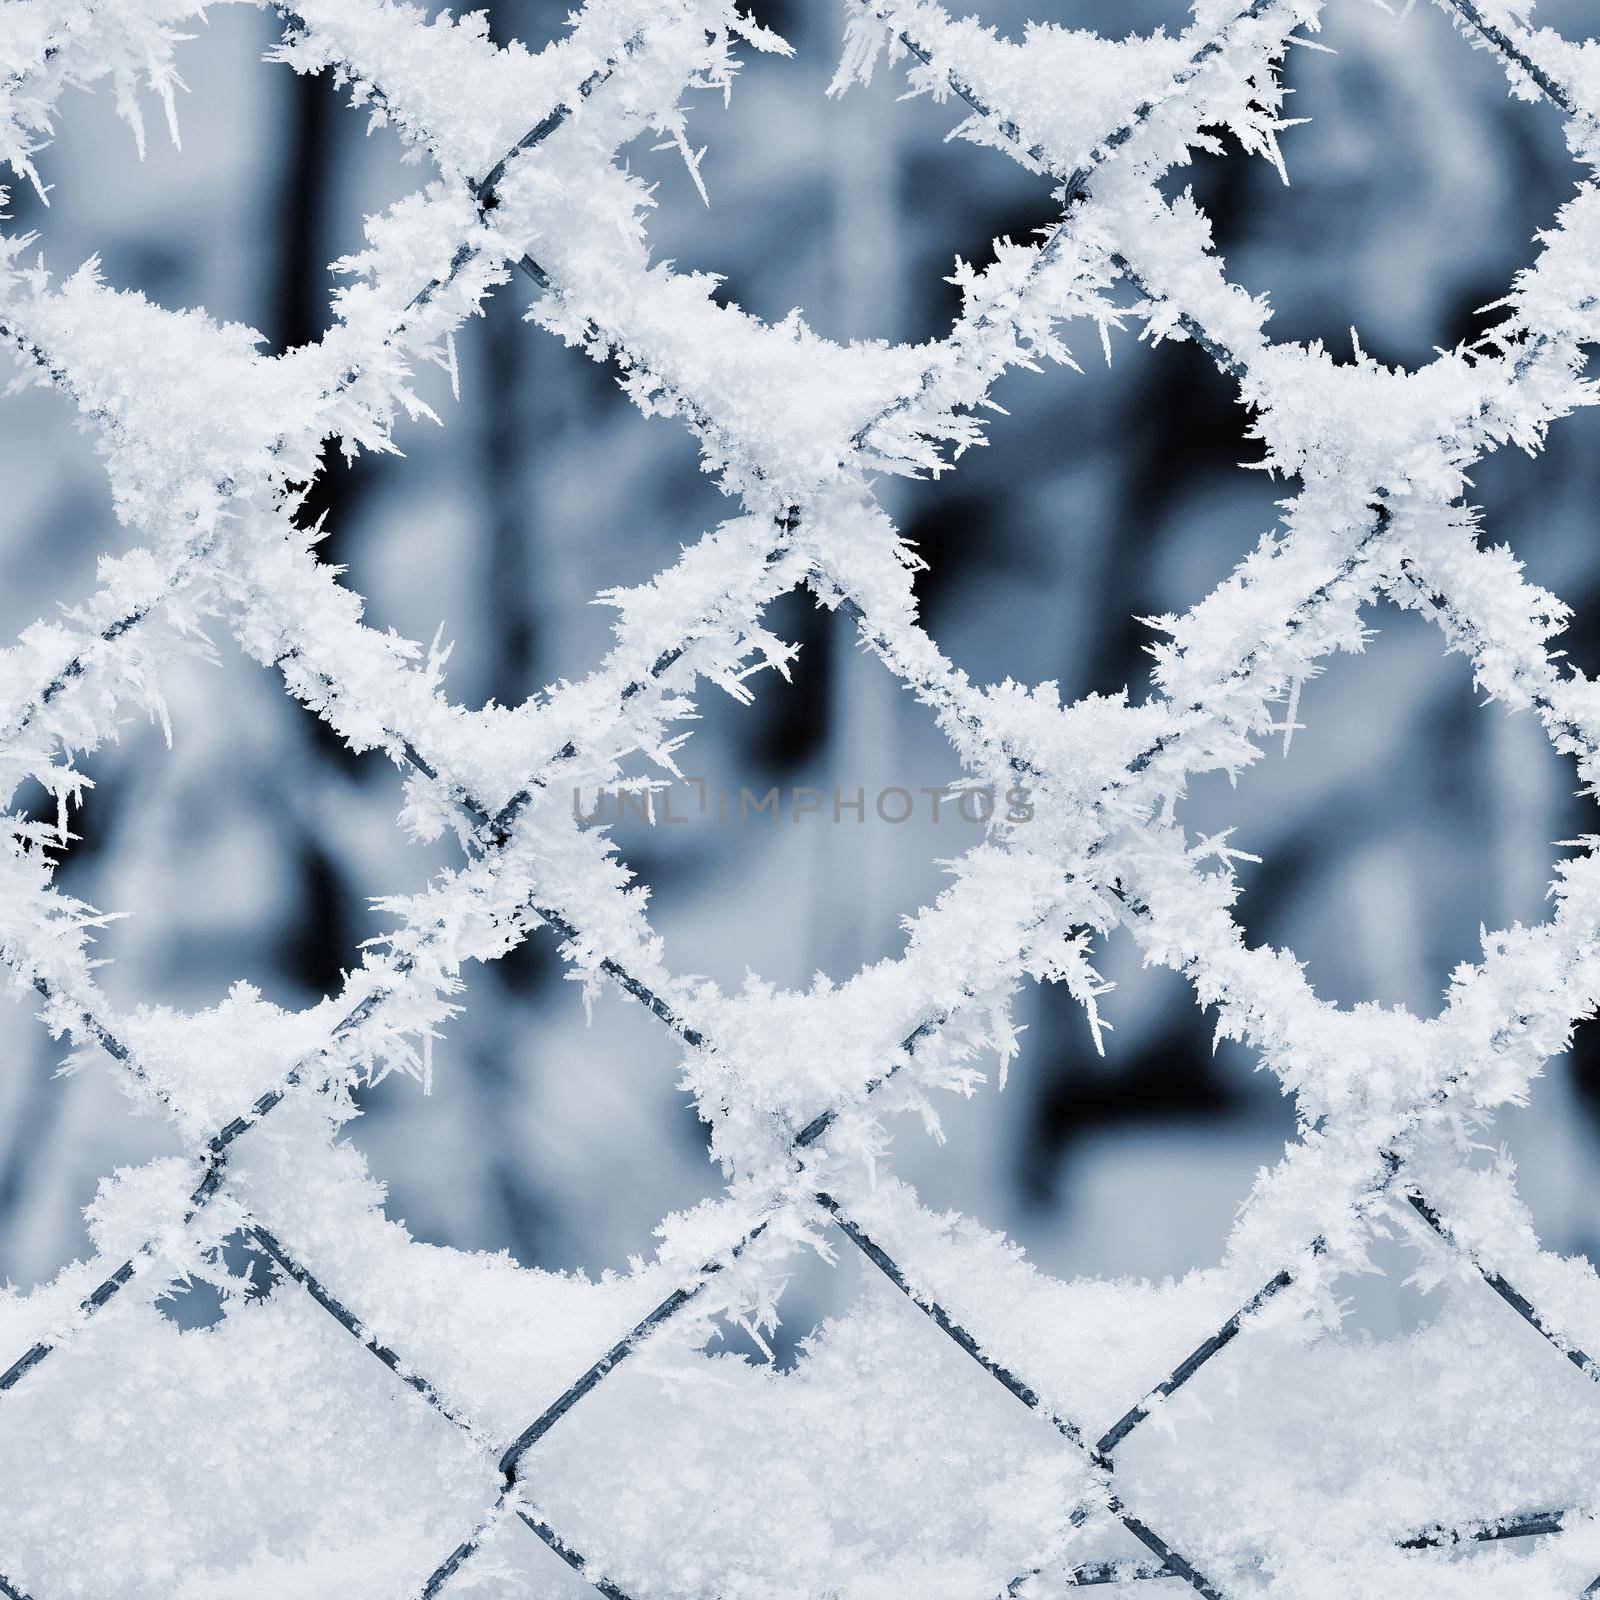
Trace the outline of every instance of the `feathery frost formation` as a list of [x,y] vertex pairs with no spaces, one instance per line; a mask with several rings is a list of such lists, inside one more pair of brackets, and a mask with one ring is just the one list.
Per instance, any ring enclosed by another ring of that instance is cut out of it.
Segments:
[[[1238,149],[1282,166],[1283,54],[1315,35],[1321,0],[1199,0],[1183,33],[1115,41],[1046,24],[1009,41],[926,0],[854,4],[834,90],[903,67],[909,88],[965,107],[959,131],[1055,184],[1060,224],[956,273],[964,305],[947,338],[924,346],[844,345],[719,304],[714,280],[651,261],[647,191],[619,159],[637,138],[672,142],[700,181],[683,105],[689,90],[734,92],[741,53],[788,48],[722,0],[591,0],[548,50],[494,47],[483,24],[381,0],[308,0],[282,13],[280,63],[332,76],[376,123],[394,124],[431,176],[366,230],[322,343],[269,358],[256,333],[107,289],[92,262],[52,277],[32,236],[0,242],[0,327],[21,383],[63,390],[96,440],[131,548],[102,562],[98,589],[0,655],[0,784],[12,813],[0,863],[0,956],[49,1029],[180,1130],[190,1154],[108,1177],[89,1215],[96,1252],[35,1293],[0,1297],[0,1591],[14,1596],[364,1597],[515,1590],[534,1537],[612,1600],[1039,1596],[1157,1575],[1205,1596],[1579,1596],[1600,1579],[1594,1415],[1600,1291],[1590,1265],[1541,1252],[1506,1169],[1474,1155],[1487,1117],[1521,1098],[1600,993],[1600,868],[1586,839],[1558,863],[1549,921],[1487,935],[1432,1017],[1320,1001],[1291,953],[1248,946],[1233,918],[1232,850],[1183,827],[1190,777],[1244,769],[1294,726],[1300,685],[1366,639],[1361,608],[1383,596],[1432,618],[1489,699],[1535,714],[1591,792],[1600,773],[1600,691],[1552,650],[1567,613],[1485,538],[1466,496],[1473,464],[1597,398],[1584,364],[1600,333],[1600,48],[1535,27],[1530,0],[1437,0],[1469,45],[1496,55],[1516,96],[1559,106],[1583,180],[1509,290],[1497,330],[1410,373],[1270,339],[1268,304],[1231,284],[1195,201],[1157,187],[1198,150]],[[444,653],[371,628],[294,517],[324,447],[386,452],[423,362],[455,372],[454,331],[517,273],[535,286],[527,319],[612,368],[641,412],[683,422],[734,511],[647,584],[609,593],[616,639],[596,670],[512,708],[465,709],[446,698]],[[804,993],[678,979],[610,840],[571,817],[568,790],[668,777],[703,687],[745,700],[793,651],[761,622],[768,601],[797,585],[852,618],[865,644],[932,709],[974,783],[1027,782],[1036,814],[1025,829],[998,815],[937,900],[907,920],[904,955]],[[1239,386],[1266,469],[1298,482],[1277,527],[1192,611],[1159,619],[1152,696],[1062,702],[1055,685],[972,684],[918,623],[912,553],[873,497],[878,474],[940,474],[981,441],[989,391],[1003,372],[1097,353],[1122,334],[1196,341]],[[352,960],[342,993],[287,1015],[242,981],[209,1012],[114,1011],[94,982],[93,936],[105,916],[57,891],[51,872],[92,753],[132,708],[161,720],[163,671],[225,629],[355,750],[380,750],[406,771],[405,827],[459,840],[460,864],[384,906],[392,930]],[[941,1093],[971,1094],[1019,1053],[1009,1007],[1024,978],[1065,982],[1101,1044],[1091,944],[1119,927],[1193,983],[1197,999],[1297,1097],[1302,1135],[1250,1194],[1217,1266],[1165,1285],[1051,1280],[975,1222],[931,1213],[888,1169],[888,1124],[910,1111],[937,1137]],[[597,1282],[412,1242],[342,1133],[354,1082],[398,1070],[426,1080],[468,962],[490,960],[549,928],[585,995],[617,985],[682,1039],[682,1081],[708,1125],[726,1192],[662,1224],[655,1258]],[[0,21],[0,157],[35,188],[62,90],[109,86],[138,137],[152,97],[170,124],[191,0],[10,0]],[[785,1373],[717,1351],[724,1322],[765,1335],[796,1251],[863,1250],[884,1276]],[[1381,1346],[1340,1337],[1340,1285],[1398,1228],[1449,1292],[1431,1325]],[[229,1315],[183,1337],[153,1303],[182,1274],[218,1284]],[[249,1299],[216,1251],[238,1229],[278,1262],[278,1289]]]

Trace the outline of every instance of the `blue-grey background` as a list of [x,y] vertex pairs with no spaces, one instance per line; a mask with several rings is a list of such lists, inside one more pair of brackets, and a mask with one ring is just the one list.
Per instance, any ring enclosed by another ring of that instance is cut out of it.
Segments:
[[[455,698],[511,701],[596,663],[608,637],[595,590],[642,579],[727,512],[678,424],[640,419],[605,371],[523,324],[518,282],[461,338],[462,400],[402,434],[403,457],[333,465],[314,502],[374,621],[426,640],[444,623]],[[1270,756],[1237,787],[1198,785],[1187,814],[1206,828],[1237,823],[1251,936],[1295,948],[1324,995],[1436,1009],[1448,970],[1476,953],[1477,928],[1542,917],[1554,842],[1594,826],[1533,721],[1476,704],[1465,664],[1419,619],[1376,611],[1371,649],[1306,688],[1292,754]],[[1145,617],[1194,602],[1270,527],[1283,485],[1240,467],[1257,456],[1228,387],[1193,349],[1117,338],[1109,371],[1089,330],[1073,337],[1086,369],[1006,378],[989,442],[941,483],[885,485],[885,504],[922,550],[925,617],[946,651],[978,678],[1058,679],[1065,693],[1146,689]],[[1273,297],[1275,331],[1413,364],[1475,332],[1578,177],[1551,112],[1508,100],[1501,71],[1425,5],[1401,22],[1364,0],[1331,0],[1323,38],[1338,54],[1292,53],[1288,189],[1265,162],[1204,157],[1189,174],[1236,279]],[[354,759],[219,634],[220,665],[193,664],[172,680],[173,749],[143,723],[85,764],[94,781],[59,879],[101,909],[132,912],[101,940],[112,997],[202,1007],[242,976],[294,1007],[328,993],[381,922],[367,897],[417,884],[445,855],[406,843],[394,825],[399,783],[379,758]],[[899,75],[827,102],[840,16],[828,0],[770,0],[756,11],[796,45],[794,60],[754,59],[727,109],[708,95],[691,124],[713,203],[703,209],[674,155],[634,150],[635,167],[661,181],[651,231],[660,257],[725,275],[727,297],[769,318],[798,307],[833,337],[937,337],[956,308],[949,265],[1050,219],[1049,189],[998,153],[944,142],[956,110],[898,100]],[[1214,1261],[1236,1206],[1293,1129],[1293,1108],[1241,1050],[1219,1050],[1183,982],[1141,967],[1122,936],[1101,952],[1113,1032],[1103,1061],[1064,993],[1029,993],[1023,1054],[1007,1089],[949,1105],[944,1150],[907,1127],[894,1161],[929,1197],[1011,1231],[1048,1271],[1162,1276]],[[440,1044],[432,1096],[397,1078],[369,1090],[353,1133],[418,1237],[593,1273],[647,1248],[658,1216],[717,1189],[701,1133],[675,1085],[673,1044],[641,1010],[608,998],[589,1026],[546,934],[510,959],[471,973],[463,1013]],[[325,82],[262,63],[271,16],[222,5],[181,53],[183,153],[154,136],[142,166],[106,95],[69,94],[43,168],[54,204],[13,194],[13,227],[38,227],[57,272],[98,251],[110,283],[254,325],[274,350],[324,331],[331,259],[359,246],[361,218],[424,179]],[[810,822],[621,830],[677,970],[799,984],[899,950],[899,916],[927,900],[971,829]],[[792,685],[770,678],[747,710],[711,693],[685,762],[714,785],[931,786],[956,770],[930,720],[833,618],[790,596],[773,618],[803,648]],[[61,1054],[19,1002],[5,1010],[0,1103],[0,1274],[23,1286],[47,1277],[84,1246],[80,1211],[103,1172],[173,1147],[164,1125],[134,1118],[104,1072],[54,1078]],[[123,546],[92,451],[62,400],[34,391],[0,409],[0,621],[11,633],[90,588],[96,554]],[[1488,527],[1576,609],[1572,656],[1599,666],[1595,420],[1562,423],[1542,458],[1497,457],[1476,475]],[[1600,1079],[1592,1026],[1524,1110],[1503,1120],[1543,1237],[1567,1251],[1600,1242]],[[1182,22],[1174,0],[1056,0],[1031,14],[1109,32]],[[566,14],[550,0],[496,0],[495,36],[544,43]],[[792,1337],[848,1288],[848,1277],[807,1268],[793,1287]],[[1396,1278],[1361,1309],[1378,1333],[1407,1315]],[[1593,27],[1580,0],[1538,12],[1574,34]],[[983,15],[1017,29],[1031,8],[1006,1]]]

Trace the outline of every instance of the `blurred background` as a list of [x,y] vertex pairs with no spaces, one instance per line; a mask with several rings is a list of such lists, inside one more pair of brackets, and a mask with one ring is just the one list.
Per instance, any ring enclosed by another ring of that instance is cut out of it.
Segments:
[[[510,703],[598,662],[609,633],[595,590],[642,580],[728,513],[677,423],[641,420],[606,371],[523,324],[520,281],[460,338],[461,400],[436,393],[445,425],[404,429],[403,457],[331,465],[312,506],[376,625],[454,639],[452,697]],[[1466,667],[1420,619],[1378,610],[1370,649],[1306,686],[1291,755],[1272,754],[1238,784],[1197,785],[1185,814],[1199,828],[1236,825],[1251,938],[1293,947],[1324,996],[1437,1010],[1449,969],[1477,953],[1478,928],[1542,918],[1554,842],[1595,827],[1533,721],[1477,705]],[[1085,370],[1008,376],[984,448],[941,483],[885,483],[883,502],[929,562],[919,582],[928,625],[949,654],[978,679],[1057,680],[1067,695],[1146,688],[1146,617],[1198,600],[1272,524],[1283,487],[1239,466],[1257,457],[1229,388],[1194,349],[1116,338],[1108,369],[1091,330],[1072,331]],[[1365,0],[1330,0],[1321,53],[1290,54],[1289,186],[1234,151],[1186,171],[1237,281],[1272,296],[1274,333],[1410,364],[1474,334],[1579,176],[1550,111],[1508,100],[1503,73],[1425,4],[1401,20]],[[394,825],[400,783],[384,760],[352,757],[220,634],[218,664],[194,663],[169,683],[174,748],[138,722],[98,756],[60,884],[103,910],[129,912],[100,941],[113,1001],[207,1007],[241,977],[289,1008],[328,994],[381,921],[368,898],[418,885],[448,854],[408,844]],[[709,210],[671,153],[630,152],[635,169],[657,180],[656,255],[725,276],[725,297],[767,318],[796,308],[832,338],[926,339],[944,334],[957,305],[949,268],[1051,219],[1049,187],[998,153],[947,141],[955,108],[899,101],[899,73],[827,102],[842,16],[834,0],[763,0],[752,9],[796,47],[794,59],[752,58],[728,107],[709,95],[694,110]],[[592,1274],[650,1249],[655,1222],[720,1187],[676,1078],[672,1041],[641,1009],[608,996],[589,1023],[546,934],[472,974],[428,1094],[396,1077],[363,1092],[354,1138],[418,1238]],[[1122,935],[1100,952],[1112,1033],[1103,1061],[1064,992],[1028,993],[1023,1054],[1005,1091],[945,1105],[946,1149],[905,1127],[893,1161],[927,1198],[1009,1231],[1050,1272],[1161,1277],[1212,1263],[1254,1175],[1294,1132],[1294,1109],[1245,1051],[1219,1049],[1184,982],[1141,966]],[[57,274],[98,253],[111,284],[250,324],[275,351],[322,335],[333,259],[360,246],[362,220],[427,177],[325,82],[261,63],[275,36],[270,14],[221,5],[181,53],[183,153],[154,138],[142,164],[107,95],[69,94],[42,166],[53,205],[14,191],[11,227],[37,228]],[[676,970],[799,985],[899,951],[901,917],[929,899],[974,828],[878,822],[619,828]],[[747,709],[709,690],[684,765],[713,786],[922,787],[958,776],[932,721],[834,619],[790,595],[771,622],[802,649],[791,685],[769,675]],[[86,1244],[80,1213],[104,1172],[174,1148],[165,1126],[133,1117],[106,1072],[54,1077],[62,1054],[22,1004],[5,1001],[0,1102],[0,1275],[22,1287],[49,1277]],[[33,390],[0,409],[0,621],[8,635],[90,589],[98,553],[124,547],[92,449],[61,399]],[[1488,529],[1576,610],[1571,656],[1600,669],[1600,561],[1593,550],[1600,418],[1561,423],[1540,460],[1499,455],[1476,475]],[[1525,1109],[1501,1120],[1543,1239],[1564,1252],[1600,1245],[1600,1039],[1590,1024]],[[1183,25],[1179,0],[990,0],[984,19],[1018,33],[1027,16],[1115,33]],[[495,0],[494,36],[540,46],[564,26],[564,4]],[[851,1289],[848,1269],[804,1271],[789,1300],[791,1341]],[[1544,0],[1538,16],[1576,37],[1594,28],[1586,0]],[[1362,1303],[1375,1333],[1405,1318],[1398,1280]]]

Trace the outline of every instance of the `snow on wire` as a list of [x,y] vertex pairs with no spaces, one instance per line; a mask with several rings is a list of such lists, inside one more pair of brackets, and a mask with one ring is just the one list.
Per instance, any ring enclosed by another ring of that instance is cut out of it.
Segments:
[[[266,359],[252,333],[106,289],[92,264],[53,286],[21,237],[0,244],[0,326],[23,381],[65,390],[97,437],[119,515],[145,542],[102,563],[97,591],[0,657],[0,783],[55,797],[55,823],[10,811],[0,952],[50,1029],[172,1118],[193,1153],[109,1178],[89,1214],[97,1256],[0,1305],[5,1429],[0,1592],[10,1595],[435,1595],[513,1579],[519,1523],[606,1596],[988,1596],[1151,1581],[1209,1596],[1600,1593],[1592,1434],[1573,1372],[1600,1381],[1600,1287],[1589,1264],[1541,1253],[1506,1168],[1473,1159],[1485,1117],[1519,1097],[1600,995],[1600,869],[1585,839],[1559,865],[1550,921],[1489,936],[1434,1018],[1319,1001],[1292,955],[1244,944],[1226,839],[1189,839],[1179,814],[1192,775],[1242,769],[1295,724],[1300,684],[1365,639],[1361,607],[1380,596],[1433,618],[1491,698],[1535,713],[1591,791],[1600,772],[1600,690],[1551,651],[1566,611],[1481,536],[1466,495],[1471,464],[1596,399],[1584,362],[1599,337],[1600,187],[1580,184],[1482,342],[1407,373],[1267,339],[1267,306],[1229,283],[1193,199],[1164,200],[1158,181],[1224,137],[1279,164],[1283,54],[1317,29],[1320,0],[1200,0],[1184,34],[1114,41],[1050,26],[1009,43],[922,0],[854,3],[835,90],[903,61],[913,90],[964,103],[962,131],[1053,184],[1060,223],[957,274],[964,306],[948,338],[925,347],[846,346],[715,303],[712,280],[650,263],[643,188],[616,156],[645,133],[689,149],[683,94],[732,88],[739,50],[787,48],[721,0],[593,0],[546,51],[494,47],[482,26],[378,0],[310,0],[282,13],[282,62],[333,77],[434,163],[437,179],[369,224],[324,341]],[[617,641],[596,671],[512,708],[451,705],[440,654],[370,628],[294,520],[325,443],[383,452],[421,361],[454,369],[453,331],[517,270],[536,285],[529,320],[616,369],[639,410],[681,419],[740,511],[644,586],[611,592]],[[1004,371],[1071,360],[1065,326],[1194,340],[1238,386],[1269,469],[1300,481],[1278,528],[1165,634],[1145,703],[969,682],[918,624],[911,553],[873,499],[874,475],[939,473],[982,437],[981,412]],[[638,760],[667,775],[701,681],[748,701],[752,672],[790,660],[762,610],[797,584],[852,619],[867,647],[930,707],[975,783],[1027,778],[1035,819],[994,825],[909,926],[906,954],[805,994],[676,979],[607,836],[575,824],[566,792],[626,782]],[[405,826],[459,839],[463,863],[384,905],[395,925],[322,1005],[286,1015],[243,984],[207,1013],[114,1012],[96,987],[89,945],[101,919],[51,883],[80,771],[130,704],[163,719],[161,672],[218,622],[356,750],[381,749],[406,771]],[[1176,971],[1298,1099],[1302,1135],[1246,1202],[1220,1266],[1163,1286],[1049,1280],[999,1236],[927,1209],[886,1170],[886,1120],[977,1085],[980,1059],[1017,1053],[1008,1007],[1024,978],[1065,982],[1101,1040],[1090,942],[1120,927]],[[426,1078],[465,963],[498,958],[545,925],[586,993],[616,984],[681,1039],[684,1075],[729,1183],[722,1198],[665,1221],[656,1260],[594,1283],[411,1242],[340,1132],[353,1081],[398,1069]],[[35,162],[63,88],[109,81],[141,140],[140,82],[172,108],[187,0],[9,0],[0,16],[0,147],[18,177],[46,192]],[[1499,57],[1514,95],[1555,105],[1578,163],[1600,166],[1600,48],[1532,27],[1526,0],[1437,0],[1467,42]],[[705,1353],[722,1320],[769,1331],[790,1257],[844,1238],[893,1286],[817,1332],[792,1375]],[[1426,1328],[1382,1347],[1338,1337],[1340,1279],[1366,1268],[1373,1234],[1405,1226],[1451,1292]],[[185,1274],[218,1283],[230,1312],[206,1338],[179,1340],[153,1302]],[[239,1298],[217,1247],[241,1229],[305,1292]]]

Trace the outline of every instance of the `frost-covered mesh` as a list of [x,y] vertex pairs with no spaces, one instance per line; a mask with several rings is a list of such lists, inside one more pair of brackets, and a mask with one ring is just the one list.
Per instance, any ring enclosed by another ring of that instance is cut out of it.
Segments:
[[[1595,1412],[1600,1289],[1589,1263],[1545,1255],[1483,1130],[1593,1010],[1600,977],[1600,869],[1585,838],[1558,862],[1549,921],[1487,935],[1434,1018],[1319,1001],[1292,954],[1245,945],[1225,838],[1190,838],[1181,808],[1192,775],[1242,769],[1295,728],[1299,686],[1365,639],[1361,608],[1382,596],[1433,619],[1490,700],[1531,711],[1594,788],[1600,690],[1552,650],[1566,611],[1484,538],[1467,498],[1472,464],[1597,398],[1584,363],[1600,332],[1600,189],[1586,176],[1510,288],[1494,332],[1411,373],[1267,339],[1267,306],[1228,282],[1196,204],[1159,186],[1199,148],[1277,157],[1283,52],[1315,41],[1318,0],[1199,0],[1186,32],[1113,41],[1045,24],[1010,42],[916,0],[854,10],[835,90],[899,61],[914,91],[966,102],[961,131],[1055,184],[1061,222],[956,277],[965,303],[947,339],[926,346],[840,345],[716,302],[713,281],[649,261],[646,190],[620,159],[637,138],[687,143],[684,92],[731,88],[740,52],[787,48],[720,0],[592,0],[548,50],[496,49],[482,25],[375,0],[312,0],[284,13],[283,63],[333,76],[434,164],[435,180],[369,224],[323,342],[267,358],[253,333],[106,289],[91,266],[53,284],[26,237],[0,246],[0,324],[22,377],[72,395],[140,547],[102,563],[99,590],[0,656],[0,760],[10,803],[0,950],[47,1026],[172,1118],[193,1153],[108,1177],[89,1215],[97,1255],[0,1304],[0,1592],[22,1598],[603,1593],[615,1597],[971,1597],[1144,1582],[1216,1596],[1573,1596],[1600,1591]],[[470,711],[444,698],[442,653],[373,629],[294,519],[325,443],[383,452],[422,361],[454,369],[453,330],[518,269],[537,287],[528,319],[616,370],[640,411],[681,419],[739,512],[645,585],[611,592],[616,643],[598,670],[515,707]],[[991,387],[1005,370],[1067,360],[1073,322],[1093,357],[1116,330],[1198,342],[1237,383],[1267,469],[1299,482],[1277,528],[1187,615],[1160,618],[1151,696],[1061,703],[1054,685],[972,684],[918,624],[911,553],[872,498],[876,475],[938,473],[978,439]],[[703,685],[747,700],[753,672],[789,662],[762,610],[795,585],[851,617],[867,647],[934,711],[976,789],[1028,792],[1030,821],[1002,806],[893,960],[803,993],[675,978],[604,831],[579,825],[568,792],[660,780]],[[113,1011],[94,984],[97,914],[51,884],[81,772],[130,706],[161,717],[163,668],[221,626],[356,750],[381,749],[406,771],[405,826],[460,840],[462,864],[384,906],[394,925],[325,1003],[286,1015],[244,984],[210,1012]],[[976,1222],[930,1212],[888,1169],[885,1129],[1015,1055],[1008,1005],[1024,979],[1066,983],[1099,1038],[1091,941],[1118,926],[1174,969],[1297,1098],[1300,1138],[1249,1195],[1218,1265],[1169,1284],[1050,1280]],[[682,1071],[728,1181],[722,1196],[663,1223],[656,1258],[595,1282],[411,1241],[342,1133],[355,1081],[399,1069],[423,1077],[467,962],[497,959],[540,926],[552,929],[584,998],[618,984],[682,1040]],[[65,87],[109,84],[139,136],[141,99],[171,100],[191,0],[9,0],[0,14],[0,145],[24,182]],[[1530,0],[1438,0],[1468,45],[1499,56],[1514,96],[1559,107],[1579,166],[1600,164],[1600,46],[1533,27]],[[788,1372],[717,1351],[728,1322],[762,1340],[796,1253],[851,1246],[883,1272],[853,1311],[815,1331]],[[1444,1309],[1413,1334],[1379,1343],[1341,1333],[1341,1290],[1379,1236],[1408,1229]],[[228,1313],[205,1334],[181,1335],[155,1302],[182,1277],[216,1283]],[[245,1295],[221,1245],[240,1234],[279,1269],[274,1293]]]

